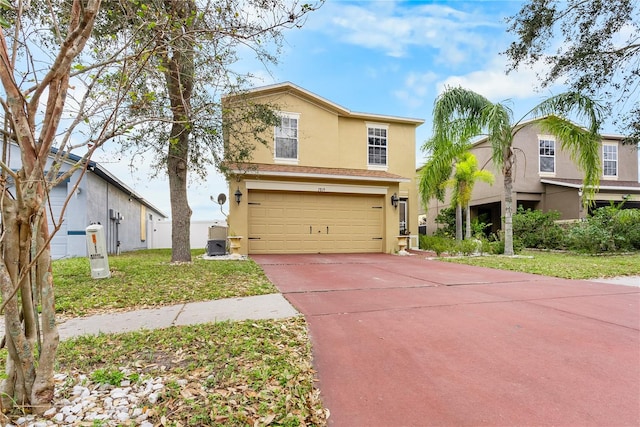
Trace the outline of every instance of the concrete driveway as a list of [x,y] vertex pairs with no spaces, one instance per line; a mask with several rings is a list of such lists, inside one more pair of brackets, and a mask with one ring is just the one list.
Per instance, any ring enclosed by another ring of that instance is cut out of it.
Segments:
[[636,426],[640,425],[640,288],[584,281],[567,280],[425,260],[421,256],[403,257],[381,254],[333,255],[252,255],[288,300],[305,315],[310,328],[315,365],[324,402],[331,412],[330,425],[347,427],[381,426]]

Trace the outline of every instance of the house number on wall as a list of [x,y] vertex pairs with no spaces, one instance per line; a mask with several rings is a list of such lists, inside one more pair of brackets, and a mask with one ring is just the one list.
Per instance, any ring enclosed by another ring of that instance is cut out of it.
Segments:
[[325,187],[318,187],[318,192],[324,192],[326,191]]

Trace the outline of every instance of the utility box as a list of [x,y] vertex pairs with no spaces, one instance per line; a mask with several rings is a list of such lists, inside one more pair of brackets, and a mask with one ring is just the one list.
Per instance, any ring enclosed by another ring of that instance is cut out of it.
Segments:
[[86,228],[87,250],[91,268],[91,275],[94,279],[110,277],[110,273],[108,260],[108,256],[106,248],[106,240],[103,226],[99,224],[92,224]]
[[226,240],[208,240],[207,245],[206,252],[207,256],[217,256],[226,254]]
[[215,225],[209,227],[208,232],[208,239],[207,243],[206,252],[207,256],[213,256],[226,255],[227,227]]
[[226,241],[227,235],[227,227],[215,225],[214,226],[210,226],[208,230],[208,239],[211,240],[222,240]]

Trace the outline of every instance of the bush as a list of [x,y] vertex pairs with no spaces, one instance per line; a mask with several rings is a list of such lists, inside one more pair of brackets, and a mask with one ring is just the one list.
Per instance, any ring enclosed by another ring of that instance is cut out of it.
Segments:
[[570,229],[567,238],[568,248],[580,252],[595,253],[615,251],[627,251],[640,250],[640,209],[623,209],[619,206],[611,205],[594,210],[593,214],[583,222]]
[[467,240],[458,241],[456,246],[457,252],[463,255],[468,256],[476,253],[481,251],[482,247],[481,242],[475,239],[465,239]]
[[553,249],[561,249],[565,247],[564,237],[566,232],[562,227],[555,222],[560,218],[560,213],[556,211],[543,212],[539,210],[524,209],[520,206],[513,218],[513,229],[514,249],[517,247]]
[[447,208],[441,209],[435,219],[436,224],[441,225],[443,227],[438,227],[435,233],[435,235],[443,237],[455,237],[456,232],[455,217],[455,208]]
[[420,249],[434,251],[438,257],[445,252],[451,252],[455,245],[455,241],[447,237],[439,236],[420,235],[419,240],[419,245]]

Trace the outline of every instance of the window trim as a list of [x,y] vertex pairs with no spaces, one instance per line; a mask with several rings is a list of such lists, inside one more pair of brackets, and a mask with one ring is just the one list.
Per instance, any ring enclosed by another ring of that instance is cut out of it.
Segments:
[[298,164],[299,160],[300,136],[299,131],[300,117],[300,113],[288,112],[277,112],[281,119],[286,118],[291,118],[296,119],[296,158],[278,157],[277,154],[277,137],[278,139],[277,129],[282,127],[280,126],[274,126],[274,132],[273,137],[274,141],[273,149],[274,163],[287,164]]
[[[557,167],[557,161],[556,163],[557,155],[557,142],[555,137],[551,135],[538,135],[538,143],[537,147],[538,161],[538,172],[540,176],[556,176]],[[553,143],[553,155],[544,155],[540,153],[541,146],[540,145],[542,141],[548,141]],[[541,159],[544,157],[553,159],[553,171],[542,171],[541,168],[542,164]]]
[[[389,124],[370,122],[366,122],[366,149],[365,151],[367,168],[370,170],[376,170],[387,171],[389,166]],[[369,151],[370,147],[369,140],[369,129],[384,129],[386,134],[385,137],[385,164],[378,164],[369,162]]]
[[[603,179],[617,179],[619,175],[619,150],[618,143],[608,142],[610,143],[602,143],[602,169]],[[615,160],[610,160],[605,159],[605,146],[615,147]],[[615,174],[609,175],[605,173],[605,161],[615,162]]]
[[[399,217],[399,234],[402,235],[402,233],[407,231],[408,229],[408,198],[400,198],[399,203],[398,209]],[[403,211],[404,213],[404,221],[401,214]],[[404,222],[404,231],[402,228],[402,223]]]

